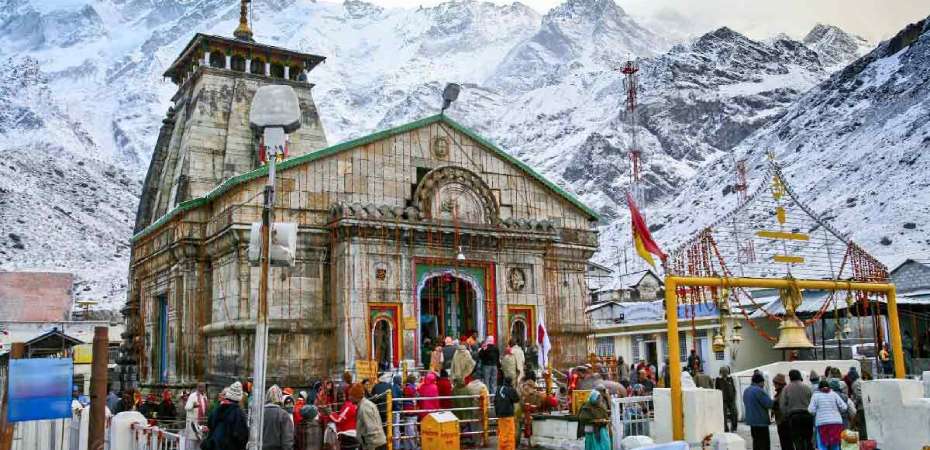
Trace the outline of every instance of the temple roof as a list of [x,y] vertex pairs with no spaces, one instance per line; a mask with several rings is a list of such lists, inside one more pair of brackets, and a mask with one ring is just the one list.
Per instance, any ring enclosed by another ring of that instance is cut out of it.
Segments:
[[[586,214],[590,220],[599,220],[599,215],[592,209],[526,164],[495,145],[468,128],[456,122],[444,114],[431,116],[412,122],[328,147],[284,161],[276,166],[278,171],[282,172],[308,163],[396,135],[436,123],[443,123],[470,138],[504,160],[516,166]],[[264,166],[228,179],[203,196],[183,202],[132,237],[133,241],[139,240],[159,228],[180,213],[205,205],[236,186],[267,175],[268,167]]]
[[322,56],[294,51],[285,48],[220,36],[197,33],[189,42],[179,56],[168,68],[163,75],[177,82],[183,67],[188,67],[192,59],[198,58],[198,49],[207,49],[214,50],[219,49],[233,53],[237,53],[249,56],[261,56],[269,60],[294,61],[298,62],[309,71],[327,59]]

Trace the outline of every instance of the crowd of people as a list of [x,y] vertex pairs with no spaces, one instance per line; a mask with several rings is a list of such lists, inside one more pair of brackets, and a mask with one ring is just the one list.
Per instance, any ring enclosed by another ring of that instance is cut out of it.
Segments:
[[[530,430],[521,422],[525,410],[543,410],[558,402],[539,391],[536,375],[536,357],[527,358],[521,346],[512,340],[501,349],[497,346],[493,337],[489,337],[479,346],[472,339],[445,339],[443,345],[432,347],[424,373],[410,372],[404,380],[400,373],[384,372],[375,380],[355,380],[350,371],[337,380],[327,378],[310,383],[308,390],[296,392],[291,388],[274,385],[267,389],[263,414],[263,450],[336,450],[340,448],[359,448],[373,450],[386,447],[386,424],[396,422],[394,448],[415,450],[418,424],[431,412],[452,409],[461,421],[465,442],[475,442],[481,428],[476,397],[487,394],[497,418],[514,418],[516,439]],[[114,414],[125,411],[139,411],[154,425],[179,431],[194,448],[233,450],[245,449],[249,439],[248,414],[252,396],[251,379],[231,383],[212,398],[208,396],[206,384],[200,383],[192,393],[181,392],[176,403],[170,391],[108,393],[107,404]],[[393,417],[387,417],[387,393],[393,397]]]
[[[856,367],[851,367],[845,375],[837,367],[828,367],[822,375],[812,371],[809,376],[809,382],[805,382],[800,371],[791,369],[787,377],[779,372],[772,380],[775,394],[772,398],[765,389],[765,378],[759,371],[753,374],[750,386],[743,393],[744,421],[750,427],[754,450],[770,450],[769,426],[774,419],[780,446],[784,450],[839,450],[845,430],[857,430],[860,439],[866,438],[866,432],[861,385],[863,381],[871,379],[870,373],[864,371],[861,377]],[[725,394],[725,409],[727,399]]]
[[[611,361],[610,366],[616,366],[612,372],[607,364],[598,363],[581,365],[571,369],[567,381],[568,389],[592,390],[598,383],[605,383],[608,393],[617,396],[651,395],[652,391],[657,387],[666,387],[670,386],[669,361],[666,357],[660,374],[656,366],[645,359],[641,359],[629,365],[625,363],[623,356],[619,356],[615,363]],[[698,387],[709,388],[714,388],[715,381],[703,372],[703,361],[693,348],[688,358],[685,370],[692,378]]]

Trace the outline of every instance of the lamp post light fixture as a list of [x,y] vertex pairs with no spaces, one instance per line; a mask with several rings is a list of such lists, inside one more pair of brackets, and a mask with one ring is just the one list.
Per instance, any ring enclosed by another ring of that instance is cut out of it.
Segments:
[[268,324],[269,284],[273,237],[276,161],[284,154],[287,142],[287,135],[300,128],[301,111],[296,93],[289,85],[266,85],[258,88],[255,93],[250,106],[249,119],[251,128],[262,135],[262,145],[259,151],[264,151],[268,169],[262,212],[262,219],[259,231],[261,241],[259,258],[260,264],[255,336],[254,341],[254,381],[253,394],[250,410],[251,419],[248,449],[259,450],[263,445],[263,426],[269,329]]

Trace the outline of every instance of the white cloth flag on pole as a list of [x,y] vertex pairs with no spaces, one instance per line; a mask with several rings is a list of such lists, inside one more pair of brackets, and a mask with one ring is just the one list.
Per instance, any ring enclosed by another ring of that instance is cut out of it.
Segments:
[[551,349],[551,343],[546,329],[544,324],[540,321],[537,331],[537,343],[539,348],[538,357],[539,368],[544,369],[547,367],[548,359],[548,355]]

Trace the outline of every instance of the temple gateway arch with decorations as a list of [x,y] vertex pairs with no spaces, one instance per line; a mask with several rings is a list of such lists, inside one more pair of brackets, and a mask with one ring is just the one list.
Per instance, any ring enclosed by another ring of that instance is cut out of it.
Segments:
[[165,74],[179,86],[171,108],[163,122],[142,194],[132,246],[129,298],[124,312],[129,320],[121,359],[121,375],[127,384],[182,386],[201,380],[219,384],[251,375],[259,271],[246,259],[250,224],[259,220],[266,173],[258,158],[259,139],[248,126],[248,113],[254,91],[265,84],[287,84],[297,91],[302,112],[301,128],[290,137],[288,158],[278,164],[275,221],[299,225],[296,266],[272,269],[270,287],[269,381],[299,386],[311,378],[354,368],[357,360],[375,360],[383,367],[397,367],[405,360],[421,365],[421,346],[425,338],[474,336],[535,342],[538,323],[544,322],[551,337],[555,365],[584,361],[587,329],[583,313],[588,291],[585,279],[586,263],[597,248],[596,213],[513,157],[446,116],[437,115],[337,145],[328,146],[306,75],[324,58],[256,43],[247,36],[237,39],[197,34]]

